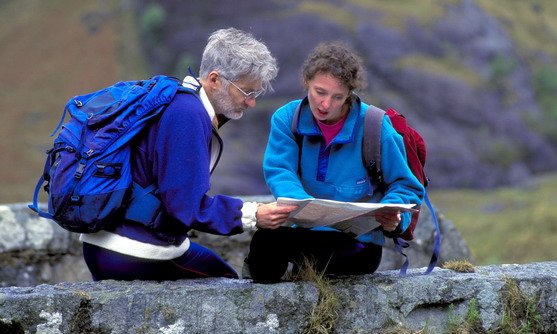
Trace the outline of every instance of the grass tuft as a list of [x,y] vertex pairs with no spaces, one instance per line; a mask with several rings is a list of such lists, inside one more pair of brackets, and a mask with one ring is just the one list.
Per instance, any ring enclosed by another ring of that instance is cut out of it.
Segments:
[[474,332],[478,332],[480,327],[481,327],[481,315],[478,306],[477,300],[474,298],[470,300],[470,303],[467,312],[465,316],[465,321],[467,325],[467,329],[470,331]]
[[302,333],[305,334],[325,334],[334,333],[337,322],[339,317],[338,308],[340,304],[339,299],[330,282],[324,275],[324,271],[320,272],[317,271],[313,262],[305,258],[294,278],[295,281],[306,281],[314,283],[318,290],[319,294],[318,301],[312,310],[307,320],[307,324]]
[[516,281],[510,277],[506,277],[505,280],[506,290],[504,291],[506,303],[504,309],[503,320],[501,325],[496,333],[515,333],[519,334],[534,333],[543,333],[543,327],[541,321],[541,317],[537,309],[537,304],[534,298],[529,298],[522,293]]
[[470,273],[475,272],[475,266],[469,261],[465,259],[461,260],[451,260],[444,263],[440,266],[444,269],[449,269],[457,272],[464,273]]
[[446,331],[445,330],[444,334],[478,334],[483,333],[487,334],[488,333],[481,328],[481,317],[476,298],[471,299],[466,313],[463,320],[458,317],[459,316],[454,315],[454,307],[455,306],[451,305],[451,311],[449,315]]

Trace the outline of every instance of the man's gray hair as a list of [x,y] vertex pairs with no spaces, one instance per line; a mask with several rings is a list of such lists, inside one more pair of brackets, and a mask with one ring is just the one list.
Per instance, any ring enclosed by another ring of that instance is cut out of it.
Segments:
[[273,57],[265,44],[257,40],[250,34],[234,28],[216,30],[209,38],[203,53],[199,76],[205,79],[212,70],[216,71],[227,79],[233,81],[246,77],[253,80],[261,80],[263,89],[266,90],[272,90],[270,82],[276,77],[278,70],[276,59]]

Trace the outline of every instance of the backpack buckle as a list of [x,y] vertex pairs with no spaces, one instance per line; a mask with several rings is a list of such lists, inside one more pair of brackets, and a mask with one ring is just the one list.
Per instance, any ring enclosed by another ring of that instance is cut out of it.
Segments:
[[382,185],[383,183],[383,178],[382,171],[378,168],[376,160],[372,160],[369,165],[368,169],[373,182],[377,184],[378,185]]
[[85,167],[85,162],[81,161],[83,162],[80,162],[76,169],[76,173],[75,171],[74,176],[76,179],[80,179],[82,177]]

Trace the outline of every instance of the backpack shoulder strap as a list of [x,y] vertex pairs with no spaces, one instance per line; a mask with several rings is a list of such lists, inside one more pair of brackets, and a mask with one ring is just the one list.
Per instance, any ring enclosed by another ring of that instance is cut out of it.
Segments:
[[304,99],[297,105],[294,111],[294,112],[291,125],[291,131],[294,136],[295,139],[298,147],[298,166],[297,171],[298,175],[302,175],[301,174],[300,164],[303,139],[301,135],[300,136],[297,130],[301,107],[305,99]]
[[385,111],[370,104],[365,114],[364,123],[362,149],[362,157],[364,161],[364,165],[369,173],[375,188],[383,185],[383,179],[381,167],[381,137],[382,123]]
[[293,114],[291,126],[291,131],[296,138],[298,137],[298,133],[297,128],[299,118],[301,107],[304,101],[303,99],[296,107]]

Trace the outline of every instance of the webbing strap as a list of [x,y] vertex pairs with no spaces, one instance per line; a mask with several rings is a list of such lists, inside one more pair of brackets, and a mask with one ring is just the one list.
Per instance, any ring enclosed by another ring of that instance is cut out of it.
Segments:
[[[429,199],[426,190],[424,193],[424,200],[427,206],[431,213],[432,221],[435,227],[435,235],[433,251],[429,264],[426,270],[422,275],[426,275],[432,272],[436,265],[438,260],[441,246],[441,236],[439,224],[436,216],[435,211]],[[409,247],[409,243],[402,239],[403,238],[395,237],[393,241],[398,252],[405,257],[405,261],[401,267],[399,275],[402,277],[406,276],[409,263],[408,256],[404,253],[403,249]]]
[[374,197],[376,193],[384,195],[387,186],[384,181],[383,177],[382,164],[381,140],[383,119],[385,115],[385,111],[370,104],[365,112],[362,147],[362,155],[363,163],[370,177],[374,195]]
[[68,111],[67,107],[66,109],[65,107],[64,110],[62,114],[61,118],[58,124],[54,130],[50,135],[50,137],[53,137],[60,128],[62,125],[66,115]]
[[28,205],[29,208],[34,211],[41,217],[49,219],[53,219],[53,216],[49,213],[41,210],[38,205],[38,201],[39,193],[43,184],[45,180],[44,175],[46,175],[47,171],[50,166],[50,154],[49,154],[45,162],[44,171],[43,169],[43,174],[38,181],[36,186],[35,189],[33,197],[33,203]]
[[399,276],[403,277],[406,276],[408,267],[409,265],[409,260],[408,256],[404,253],[403,249],[409,247],[409,243],[399,237],[394,237],[393,240],[396,249],[400,254],[404,256],[405,260],[403,264],[400,269]]
[[377,171],[381,172],[381,137],[382,123],[385,113],[383,110],[371,105],[370,104],[365,114],[364,123],[363,148],[364,165],[369,168],[372,163],[375,162]]
[[297,130],[300,113],[301,107],[304,102],[307,102],[305,97],[305,99],[300,102],[294,111],[294,112],[291,125],[291,131],[295,138],[297,145],[298,151],[297,174],[299,176],[301,176],[301,153],[302,151],[303,139],[301,135],[300,136]]
[[435,211],[430,201],[426,191],[424,191],[424,200],[430,211],[433,223],[435,227],[435,236],[433,253],[431,258],[430,263],[425,273],[426,274],[430,273],[436,265],[438,259],[441,246],[441,236],[439,224],[436,215]]

